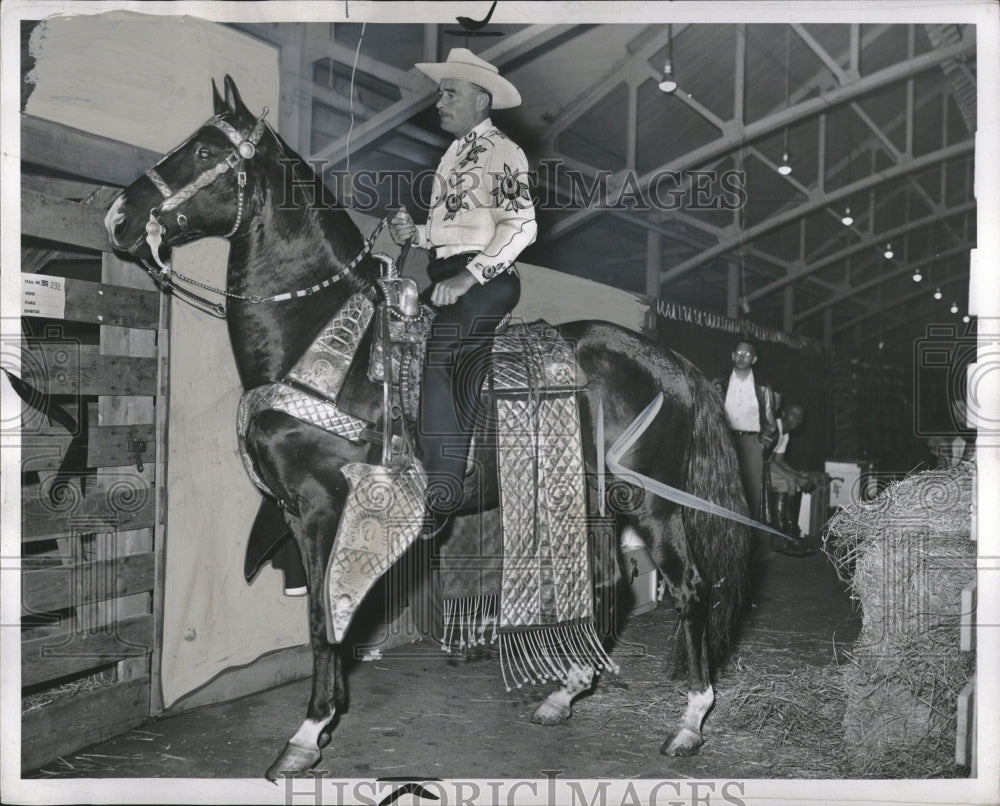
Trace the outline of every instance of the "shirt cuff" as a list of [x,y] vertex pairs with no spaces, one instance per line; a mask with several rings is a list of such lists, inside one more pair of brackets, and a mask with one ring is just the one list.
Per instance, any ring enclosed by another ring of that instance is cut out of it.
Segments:
[[509,264],[498,262],[488,262],[481,253],[469,262],[466,267],[468,271],[470,271],[480,284],[485,284],[499,274],[507,270]]
[[430,247],[427,240],[426,229],[426,224],[419,224],[415,225],[416,231],[416,241],[415,245],[419,248],[425,249],[429,249]]

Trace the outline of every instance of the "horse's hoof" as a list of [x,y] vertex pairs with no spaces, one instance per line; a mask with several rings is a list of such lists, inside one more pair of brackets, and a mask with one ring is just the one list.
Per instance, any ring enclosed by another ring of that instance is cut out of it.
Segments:
[[532,715],[531,720],[534,724],[553,726],[565,723],[569,718],[571,714],[571,707],[557,702],[552,702],[551,698],[545,700]]
[[266,771],[265,776],[272,783],[276,782],[277,778],[283,774],[305,772],[317,764],[321,758],[321,751],[317,748],[298,745],[288,741],[279,756]]
[[660,753],[667,756],[691,756],[696,754],[703,743],[701,735],[687,728],[681,728],[672,740],[665,741],[660,749]]

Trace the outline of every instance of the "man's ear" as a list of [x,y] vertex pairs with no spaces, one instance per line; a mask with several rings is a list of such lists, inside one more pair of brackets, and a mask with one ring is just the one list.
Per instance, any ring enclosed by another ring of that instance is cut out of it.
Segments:
[[754,355],[752,359],[751,364],[754,365],[757,363],[758,357],[759,356]]

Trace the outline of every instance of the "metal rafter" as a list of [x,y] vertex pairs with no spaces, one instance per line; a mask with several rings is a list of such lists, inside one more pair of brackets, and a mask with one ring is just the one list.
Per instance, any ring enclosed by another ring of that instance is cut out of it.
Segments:
[[[874,309],[861,314],[848,321],[834,327],[834,333],[836,334],[876,316],[880,316],[887,311],[927,295],[927,285],[922,288],[917,288],[910,293],[899,297],[889,302],[885,302],[875,306]],[[939,284],[942,289],[961,282],[969,283],[969,278],[967,274],[953,277]]]
[[[794,104],[751,124],[737,125],[733,131],[645,174],[639,180],[640,187],[645,188],[665,171],[685,171],[710,160],[726,155],[747,143],[821,112],[833,106],[847,102],[905,78],[927,70],[945,60],[954,58],[974,49],[974,42],[963,42],[901,62],[811,99]],[[557,238],[566,234],[584,223],[601,210],[589,206],[574,213],[555,224],[550,230],[551,237]]]
[[663,281],[668,282],[685,274],[715,258],[773,230],[792,222],[846,197],[864,192],[881,184],[974,150],[974,140],[967,140],[878,173],[801,204],[742,232],[739,236],[728,239],[664,273]]
[[[324,161],[334,165],[338,164],[347,157],[348,139],[352,148],[360,149],[373,142],[431,104],[437,96],[437,88],[427,79],[423,90],[418,90],[394,103],[355,129],[349,138],[345,135],[311,155],[309,160]],[[503,40],[480,54],[482,58],[500,68],[514,60],[523,57],[555,39],[563,36],[569,31],[587,26],[557,25],[530,25],[525,28],[507,36]]]
[[[909,116],[920,110],[947,92],[946,88],[940,87],[935,87],[921,96],[910,111],[905,111],[896,115],[888,122],[886,130],[891,132],[899,125],[909,120]],[[839,236],[830,237],[820,245],[812,250],[810,257],[821,255],[839,240]],[[870,148],[873,140],[869,138],[859,144],[855,151],[856,155],[862,153]],[[843,157],[830,170],[830,174],[837,174],[847,163],[849,157]],[[822,152],[819,158],[823,158]],[[818,189],[822,192],[822,186]]]
[[897,277],[938,261],[945,260],[955,255],[971,250],[974,245],[970,242],[961,246],[903,265],[898,268],[858,285],[846,288],[836,294],[832,297],[794,316],[794,321],[798,323],[845,300],[879,285],[890,279]]
[[[634,47],[627,47],[629,54],[618,61],[596,82],[556,113],[553,120],[542,134],[543,141],[550,144],[549,151],[555,151],[551,146],[560,133],[592,108],[624,81],[631,77],[659,50],[667,45],[669,37],[669,29],[651,26],[638,36]],[[675,39],[686,26],[677,25],[674,29],[673,35]]]
[[839,62],[830,55],[826,50],[805,28],[802,24],[791,24],[791,28],[798,36],[829,70],[841,85],[849,83],[850,77],[846,71],[840,66]]
[[865,249],[874,249],[885,241],[889,241],[907,233],[936,223],[944,218],[962,214],[976,208],[976,201],[970,201],[959,205],[908,223],[895,228],[868,236],[858,243],[797,269],[787,276],[780,278],[748,295],[748,301],[752,302],[777,291],[788,284],[804,279],[826,267]]

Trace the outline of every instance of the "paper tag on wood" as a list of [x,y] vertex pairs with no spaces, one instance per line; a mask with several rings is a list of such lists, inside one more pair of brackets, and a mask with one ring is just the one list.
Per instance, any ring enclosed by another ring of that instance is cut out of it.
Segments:
[[35,316],[56,319],[65,319],[65,282],[64,278],[38,274],[22,273],[21,314],[25,316]]

